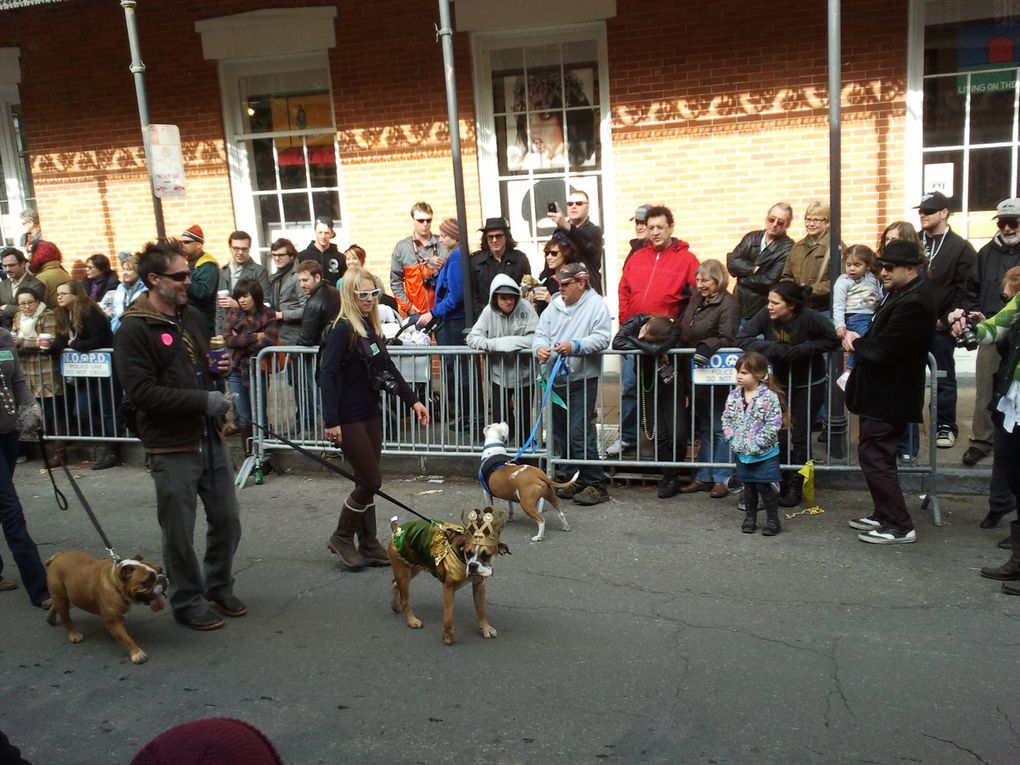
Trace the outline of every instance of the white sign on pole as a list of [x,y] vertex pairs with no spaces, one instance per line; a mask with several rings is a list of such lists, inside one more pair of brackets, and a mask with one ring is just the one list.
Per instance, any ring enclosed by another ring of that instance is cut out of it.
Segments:
[[939,191],[947,197],[954,197],[954,163],[935,163],[925,165],[924,170],[923,185],[925,193]]
[[164,125],[152,124],[148,126],[151,158],[152,165],[150,169],[155,197],[160,198],[185,195],[185,177],[179,130],[176,125]]

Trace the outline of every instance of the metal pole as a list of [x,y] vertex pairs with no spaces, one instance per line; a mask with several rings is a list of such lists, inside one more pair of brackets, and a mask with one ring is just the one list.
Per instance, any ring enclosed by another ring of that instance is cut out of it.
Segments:
[[[828,73],[829,119],[830,223],[830,256],[829,271],[830,285],[834,285],[842,272],[841,230],[841,0],[828,0]],[[843,391],[833,383],[843,372],[843,355],[842,350],[829,354],[830,365],[829,375],[831,395],[829,403],[828,443],[830,460],[844,459],[846,455],[845,446],[848,427]]]
[[136,96],[141,126],[146,167],[152,199],[157,234],[160,239],[166,237],[161,199],[155,195],[151,172],[152,160],[148,129],[150,124],[144,78],[145,66],[141,59],[135,15],[136,0],[121,0],[120,4],[124,8],[131,58],[130,70],[134,77]]
[[464,295],[465,320],[468,327],[475,322],[470,257],[470,248],[467,236],[467,225],[462,164],[452,35],[449,0],[439,0],[440,26],[436,33],[442,42],[449,126],[455,190]]

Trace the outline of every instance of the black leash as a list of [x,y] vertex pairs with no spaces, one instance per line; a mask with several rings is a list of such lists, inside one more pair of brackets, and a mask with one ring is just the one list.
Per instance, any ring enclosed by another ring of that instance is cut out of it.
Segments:
[[68,507],[67,499],[57,486],[50,466],[42,431],[41,428],[37,433],[38,440],[46,470],[49,476],[55,495],[56,502],[58,507],[61,511],[66,511]]
[[[270,429],[253,421],[251,425],[264,432],[272,438],[280,441],[286,445],[331,471],[336,473],[350,480],[356,484],[362,483],[352,474],[323,458],[302,447]],[[418,517],[433,524],[437,522],[419,513],[400,501],[378,489],[375,494]]]
[[[101,538],[107,552],[115,562],[120,562],[121,558],[115,552],[90,505],[68,467],[62,458],[58,458],[68,480],[88,516]],[[58,496],[58,506],[65,510],[67,509],[67,501],[63,494],[57,489],[53,475],[47,460],[47,469],[55,491]],[[43,444],[43,440],[41,430],[38,435],[40,444]],[[45,449],[43,445],[43,457],[46,457]],[[61,506],[61,499],[64,504]]]

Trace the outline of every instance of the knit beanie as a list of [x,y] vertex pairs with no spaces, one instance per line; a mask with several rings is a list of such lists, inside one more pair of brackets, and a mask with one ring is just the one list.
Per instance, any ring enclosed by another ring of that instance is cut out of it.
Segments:
[[242,721],[228,718],[211,718],[185,723],[171,728],[150,741],[132,760],[131,765],[241,765],[283,765],[283,761],[273,745],[259,730]]
[[61,261],[62,257],[61,253],[57,246],[50,241],[41,240],[35,246],[32,256],[30,267],[33,274],[38,274],[43,265],[52,261]]
[[182,233],[180,238],[189,240],[200,243],[204,243],[204,235],[201,227],[196,224],[190,227]]
[[459,226],[456,218],[447,218],[440,225],[440,232],[444,235],[454,240],[459,241]]

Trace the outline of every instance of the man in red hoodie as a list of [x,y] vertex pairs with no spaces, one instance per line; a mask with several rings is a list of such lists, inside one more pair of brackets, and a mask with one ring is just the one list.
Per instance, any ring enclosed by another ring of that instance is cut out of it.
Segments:
[[[647,238],[643,247],[637,250],[627,259],[619,285],[619,319],[621,326],[633,315],[643,313],[677,318],[683,303],[693,292],[696,272],[700,263],[685,242],[672,237],[674,221],[671,211],[666,206],[651,206],[646,213]],[[609,457],[617,457],[637,442],[636,387],[637,382],[634,358],[629,356],[624,359],[622,379],[621,420],[620,438],[606,450]]]

